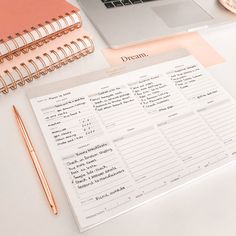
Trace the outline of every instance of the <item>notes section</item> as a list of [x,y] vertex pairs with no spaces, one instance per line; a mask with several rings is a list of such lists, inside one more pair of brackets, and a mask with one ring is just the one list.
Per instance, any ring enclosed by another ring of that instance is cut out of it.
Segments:
[[142,190],[142,195],[163,187],[169,183],[178,180],[183,169],[181,165],[182,164],[176,157],[169,146],[163,138],[154,127],[148,127],[147,129],[121,137],[114,142],[132,177],[140,190]]
[[226,145],[232,155],[235,156],[236,154],[236,108],[235,103],[229,100],[225,100],[218,104],[215,104],[211,106],[209,106],[204,109],[199,110],[199,112],[219,139]]
[[189,113],[184,116],[176,118],[165,123],[158,125],[164,135],[176,153],[183,163],[186,174],[191,174],[192,172],[196,172],[210,166],[229,157],[227,153],[218,140],[203,121],[198,116],[193,113]]

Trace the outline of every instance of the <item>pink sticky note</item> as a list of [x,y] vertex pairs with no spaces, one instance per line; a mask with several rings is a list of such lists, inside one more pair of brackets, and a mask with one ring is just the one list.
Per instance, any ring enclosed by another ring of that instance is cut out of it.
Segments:
[[164,38],[146,43],[141,44],[127,47],[119,49],[104,49],[103,53],[107,60],[111,65],[119,65],[124,63],[136,61],[149,56],[153,56],[161,53],[181,48],[188,50],[190,54],[191,54],[202,63],[203,66],[207,67],[218,64],[223,63],[224,61],[223,57],[216,52],[198,33],[194,32],[192,33],[188,33],[180,35],[169,37]]

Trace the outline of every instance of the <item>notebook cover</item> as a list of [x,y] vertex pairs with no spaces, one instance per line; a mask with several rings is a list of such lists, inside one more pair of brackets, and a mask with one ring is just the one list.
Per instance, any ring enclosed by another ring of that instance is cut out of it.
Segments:
[[78,11],[78,9],[67,2],[62,0],[17,0],[13,1],[5,0],[1,0],[0,7],[0,40],[7,41],[9,36],[15,37],[16,33],[23,34],[23,31],[26,30],[30,31],[32,26],[37,28],[39,24],[45,24],[45,21],[50,21],[54,18],[58,18],[59,16],[63,16],[67,13],[74,11]]

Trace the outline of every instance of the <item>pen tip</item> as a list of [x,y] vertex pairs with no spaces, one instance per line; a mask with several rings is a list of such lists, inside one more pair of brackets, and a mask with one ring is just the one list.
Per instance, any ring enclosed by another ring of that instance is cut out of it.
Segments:
[[58,210],[56,206],[51,206],[52,210],[54,215],[58,215]]

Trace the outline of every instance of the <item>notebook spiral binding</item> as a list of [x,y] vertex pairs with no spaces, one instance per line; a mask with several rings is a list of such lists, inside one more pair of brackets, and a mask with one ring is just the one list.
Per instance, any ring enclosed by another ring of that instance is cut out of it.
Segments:
[[[7,41],[0,39],[0,45],[3,44],[7,53],[2,55],[0,50],[0,63],[3,63],[6,58],[8,61],[13,60],[14,56],[18,56],[22,53],[28,53],[29,51],[41,46],[46,43],[54,39],[77,29],[82,26],[82,21],[79,12],[73,11],[70,13],[65,13],[65,16],[58,16],[58,18],[52,18],[50,21],[46,21],[45,24],[38,24],[39,28],[33,27],[31,27],[31,31],[25,29],[23,32],[25,34],[16,33],[15,36],[8,36],[9,41],[11,41],[14,46],[15,50],[12,50]],[[19,42],[17,42],[16,37],[19,38],[24,46],[20,46]],[[36,32],[38,39],[32,34],[32,30]],[[65,17],[69,17],[72,23],[71,25]],[[52,23],[56,23],[59,29],[58,31]],[[61,24],[60,19],[65,23],[66,27]],[[27,37],[31,39],[31,43],[27,42]],[[45,34],[45,37],[39,29],[40,27]],[[77,21],[73,15],[74,15],[79,19]],[[52,33],[49,33],[48,27],[50,29]]]
[[[28,60],[28,63],[22,63],[17,67],[13,67],[11,72],[8,70],[4,71],[4,76],[0,76],[0,83],[3,87],[0,87],[0,93],[7,94],[12,90],[15,90],[18,86],[22,86],[33,81],[35,79],[36,79],[65,65],[91,53],[94,51],[94,44],[90,37],[84,35],[83,38],[79,38],[73,41],[68,44],[63,45],[63,47],[59,47],[55,50],[51,50],[50,53],[44,53],[43,56],[39,56],[34,59]],[[7,83],[8,80],[11,83]],[[3,78],[6,77],[6,79]],[[18,77],[18,79],[15,78]]]

